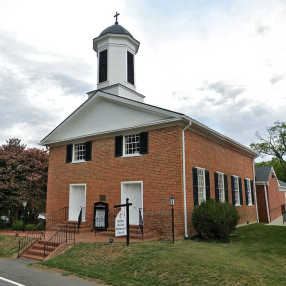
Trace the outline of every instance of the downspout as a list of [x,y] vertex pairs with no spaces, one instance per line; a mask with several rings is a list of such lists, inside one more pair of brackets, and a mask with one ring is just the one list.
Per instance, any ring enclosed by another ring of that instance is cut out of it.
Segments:
[[258,211],[257,198],[256,183],[256,178],[255,167],[255,163],[253,159],[253,177],[254,175],[253,185],[255,197],[255,201],[256,211],[257,222],[259,223],[259,216]]
[[264,185],[265,199],[266,203],[267,213],[268,223],[270,223],[270,218],[269,209],[268,198],[267,194],[266,183]]
[[188,226],[187,211],[187,207],[186,188],[186,171],[185,152],[185,131],[190,128],[191,124],[191,121],[189,121],[188,125],[186,125],[182,131],[182,153],[183,171],[183,190],[184,208],[184,234],[186,239],[188,236]]

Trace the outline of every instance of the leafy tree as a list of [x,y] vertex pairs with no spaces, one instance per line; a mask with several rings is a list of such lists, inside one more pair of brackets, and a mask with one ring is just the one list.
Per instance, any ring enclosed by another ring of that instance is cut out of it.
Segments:
[[7,142],[0,147],[0,213],[8,215],[12,222],[13,221],[23,215],[23,201],[27,201],[26,212],[27,221],[34,221],[37,217],[39,213],[45,209],[45,205],[47,182],[48,160],[48,155],[47,151],[34,148],[27,148],[25,144],[21,144],[21,139],[13,138],[6,141]]
[[270,165],[274,167],[275,172],[277,176],[280,180],[286,181],[286,122],[282,122],[276,121],[273,126],[268,128],[265,136],[260,136],[262,135],[256,134],[260,142],[250,144],[250,147],[261,155],[261,156],[268,155],[272,156],[272,159],[269,161],[259,163],[256,165]]
[[279,179],[286,182],[286,165],[281,163],[277,158],[271,158],[273,159],[269,161],[265,161],[256,163],[256,166],[273,166],[273,167],[278,178]]
[[250,144],[250,147],[261,155],[268,155],[276,157],[282,164],[286,163],[285,161],[286,151],[286,123],[277,121],[272,127],[267,128],[267,133],[265,137],[260,136],[262,135],[257,134],[257,136],[260,141],[259,143],[254,143]]

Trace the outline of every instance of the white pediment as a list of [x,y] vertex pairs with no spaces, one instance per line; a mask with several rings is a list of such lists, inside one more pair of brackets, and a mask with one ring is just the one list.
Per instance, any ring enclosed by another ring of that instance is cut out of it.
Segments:
[[169,119],[176,118],[176,114],[172,114],[172,112],[167,112],[150,108],[146,104],[141,104],[116,97],[100,95],[95,95],[93,99],[92,97],[55,129],[45,138],[41,142],[42,145],[66,141],[78,138],[82,138],[85,136],[89,136],[122,130],[138,126],[143,126],[158,122],[164,121]]

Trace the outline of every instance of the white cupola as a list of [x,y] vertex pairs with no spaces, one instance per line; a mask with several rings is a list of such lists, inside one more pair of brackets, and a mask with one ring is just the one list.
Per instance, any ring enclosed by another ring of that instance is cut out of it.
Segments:
[[93,39],[93,49],[96,51],[98,60],[97,69],[98,73],[97,80],[97,88],[116,95],[143,102],[144,96],[137,92],[136,92],[135,69],[135,56],[137,53],[139,48],[140,42],[135,39],[125,28],[118,24],[117,18],[120,14],[116,13],[116,23],[102,31],[99,36]]

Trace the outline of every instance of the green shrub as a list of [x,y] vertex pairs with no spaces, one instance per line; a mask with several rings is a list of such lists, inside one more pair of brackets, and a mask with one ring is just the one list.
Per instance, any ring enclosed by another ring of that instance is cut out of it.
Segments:
[[12,225],[12,229],[15,230],[24,230],[24,222],[22,220],[19,220],[15,221]]
[[192,216],[192,222],[195,229],[198,233],[201,238],[206,239],[217,239],[228,240],[230,233],[234,231],[239,219],[239,216],[236,208],[232,205],[228,203],[222,203],[211,199],[205,202],[202,202],[199,206],[194,209]]
[[36,225],[34,224],[28,224],[25,226],[25,230],[30,231],[36,230]]

